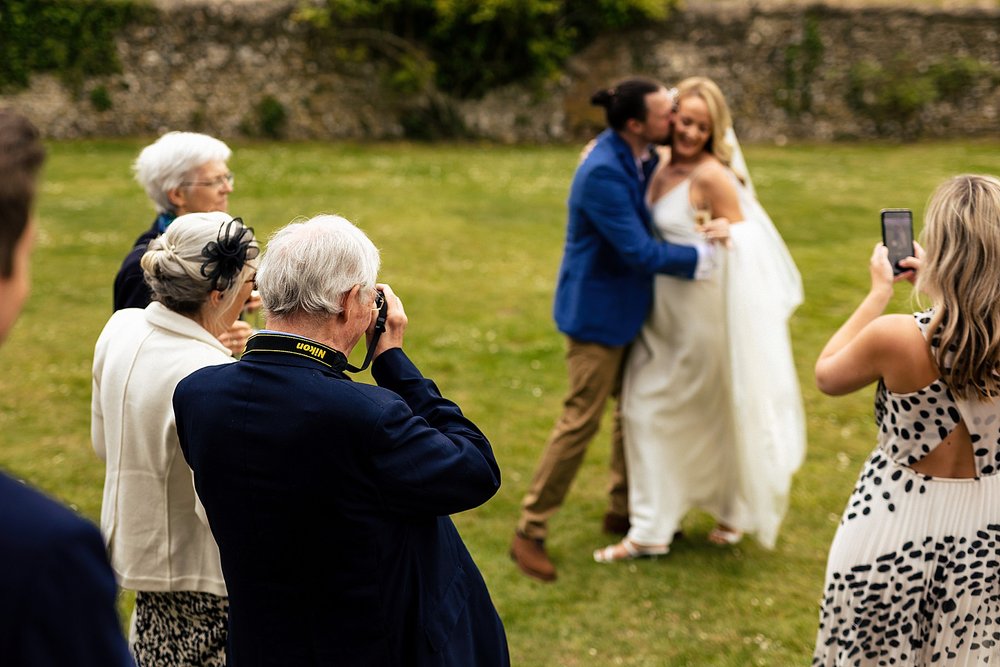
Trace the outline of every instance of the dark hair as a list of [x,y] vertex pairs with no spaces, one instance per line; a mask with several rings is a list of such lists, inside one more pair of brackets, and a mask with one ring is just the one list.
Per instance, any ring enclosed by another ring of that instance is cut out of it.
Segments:
[[605,107],[607,126],[619,131],[624,129],[626,124],[629,119],[645,121],[648,111],[645,100],[646,96],[663,88],[661,84],[651,79],[640,77],[633,77],[619,82],[611,88],[602,89],[594,93],[591,98],[591,105]]
[[39,131],[27,118],[13,111],[0,109],[0,278],[8,278],[12,275],[14,250],[27,225],[36,190],[36,178],[45,156],[45,151],[41,143]]

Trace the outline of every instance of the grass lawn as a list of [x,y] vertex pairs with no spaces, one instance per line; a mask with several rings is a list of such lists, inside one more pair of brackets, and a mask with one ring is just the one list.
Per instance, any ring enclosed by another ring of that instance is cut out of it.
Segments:
[[[507,550],[522,497],[565,390],[564,342],[551,321],[551,299],[563,241],[566,195],[579,147],[529,147],[240,143],[230,164],[238,179],[230,207],[264,238],[294,217],[326,212],[343,214],[366,230],[383,252],[383,278],[403,297],[410,320],[406,346],[412,358],[491,438],[505,477],[501,491],[488,505],[455,518],[488,583],[507,628],[514,664],[523,666],[644,665],[806,665],[811,655],[827,548],[862,461],[874,444],[870,389],[837,400],[821,396],[812,385],[811,368],[821,346],[865,294],[870,247],[879,239],[879,208],[911,207],[919,229],[927,197],[938,182],[959,171],[1000,173],[1000,143],[749,146],[745,151],[761,198],[792,251],[805,281],[806,301],[791,322],[796,357],[808,419],[808,458],[795,479],[791,507],[775,551],[765,551],[749,540],[731,549],[706,543],[711,518],[695,513],[684,522],[686,536],[664,560],[607,566],[592,563],[590,552],[609,541],[600,531],[608,452],[607,424],[594,443],[564,509],[552,520],[549,547],[559,569],[560,580],[548,586],[523,577],[508,559]],[[0,466],[46,490],[97,521],[104,472],[89,443],[90,368],[93,345],[111,310],[111,282],[123,255],[154,217],[150,204],[130,176],[129,164],[147,140],[52,143],[39,204],[33,296],[0,355]],[[900,286],[894,309],[912,311],[909,287]],[[122,596],[122,613],[130,611],[131,598]]]

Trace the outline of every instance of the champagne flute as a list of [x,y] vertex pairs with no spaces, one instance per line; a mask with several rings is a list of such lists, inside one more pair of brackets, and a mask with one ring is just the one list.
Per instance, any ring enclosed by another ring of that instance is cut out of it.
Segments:
[[699,231],[703,231],[705,226],[712,220],[711,210],[710,209],[706,202],[699,202],[695,209],[695,219],[696,225]]

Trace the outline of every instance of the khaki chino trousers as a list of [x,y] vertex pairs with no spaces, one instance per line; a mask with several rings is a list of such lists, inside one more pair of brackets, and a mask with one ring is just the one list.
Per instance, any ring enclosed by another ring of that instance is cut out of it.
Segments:
[[[589,445],[597,431],[609,396],[618,396],[621,383],[622,364],[626,347],[609,346],[567,338],[566,360],[569,379],[569,389],[562,412],[550,435],[522,506],[518,529],[521,534],[532,539],[544,539],[547,535],[547,521],[561,506],[577,473]],[[609,499],[609,513],[628,517],[627,489],[623,443],[618,409],[616,405],[611,448]]]

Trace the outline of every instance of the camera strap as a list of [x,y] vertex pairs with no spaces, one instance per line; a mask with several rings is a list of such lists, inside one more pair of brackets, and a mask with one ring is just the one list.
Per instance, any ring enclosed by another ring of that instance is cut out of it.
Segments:
[[273,352],[291,354],[311,359],[335,371],[341,372],[349,368],[348,360],[343,353],[320,343],[299,336],[274,332],[260,332],[252,336],[247,342],[243,355],[244,357],[255,352]]
[[366,355],[361,367],[356,367],[348,363],[345,368],[349,372],[358,372],[362,371],[368,367],[372,361],[377,344],[386,327],[388,304],[384,299],[382,305],[378,313],[374,326],[371,340],[368,345]]
[[366,355],[362,364],[359,368],[347,363],[344,369],[353,373],[360,372],[368,368],[373,358],[376,345],[382,331],[374,330],[372,340],[367,349]]
[[338,372],[348,371],[353,373],[360,372],[368,368],[373,358],[376,347],[381,335],[385,330],[387,308],[383,306],[376,319],[371,340],[368,346],[366,355],[360,367],[353,366],[343,353],[318,342],[298,336],[274,332],[261,332],[254,335],[248,340],[243,355],[245,356],[257,352],[276,352],[292,354],[312,359]]

